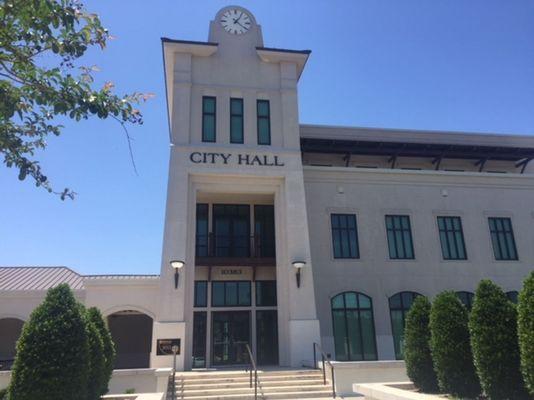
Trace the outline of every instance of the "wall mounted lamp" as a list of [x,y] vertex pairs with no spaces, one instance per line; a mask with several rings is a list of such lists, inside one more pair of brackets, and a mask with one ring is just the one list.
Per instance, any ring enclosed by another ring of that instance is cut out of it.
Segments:
[[185,264],[185,262],[180,260],[171,260],[170,263],[171,267],[173,268],[175,272],[174,276],[175,288],[176,289],[178,288],[179,280],[179,271]]
[[296,280],[297,288],[300,288],[301,278],[301,270],[306,264],[306,262],[302,261],[294,261],[292,264],[293,266],[296,270]]

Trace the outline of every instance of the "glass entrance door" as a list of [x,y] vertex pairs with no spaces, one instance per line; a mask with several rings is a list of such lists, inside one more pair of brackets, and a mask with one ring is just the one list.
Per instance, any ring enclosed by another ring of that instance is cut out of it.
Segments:
[[277,310],[258,310],[256,313],[256,327],[257,349],[257,360],[259,365],[278,365],[278,338],[277,315]]
[[249,361],[246,344],[250,344],[250,311],[227,311],[222,312],[213,312],[212,329],[212,365],[228,365],[247,364]]

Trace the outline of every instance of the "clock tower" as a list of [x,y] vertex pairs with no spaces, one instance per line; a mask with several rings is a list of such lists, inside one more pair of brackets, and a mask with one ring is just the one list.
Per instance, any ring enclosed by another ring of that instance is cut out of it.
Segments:
[[[299,134],[297,84],[310,52],[264,47],[261,28],[250,11],[238,6],[228,6],[219,11],[211,22],[207,43],[162,38],[170,134],[170,163],[162,261],[159,314],[154,325],[151,366],[171,366],[171,357],[156,355],[157,340],[173,338],[181,341],[178,369],[246,364],[247,346],[251,349],[259,364],[299,367],[312,364],[312,344],[321,338],[316,312]],[[172,259],[183,261],[183,267],[175,271],[171,264]],[[178,285],[174,277],[179,274]]]

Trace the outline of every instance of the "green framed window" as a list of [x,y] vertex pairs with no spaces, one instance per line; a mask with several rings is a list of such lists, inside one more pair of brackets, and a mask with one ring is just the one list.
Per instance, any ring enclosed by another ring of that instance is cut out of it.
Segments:
[[256,306],[261,307],[271,307],[277,305],[277,296],[276,281],[255,281],[256,297]]
[[506,292],[506,295],[509,300],[515,304],[519,303],[518,302],[518,297],[519,293],[516,291],[510,291]]
[[196,206],[196,240],[195,244],[196,256],[200,257],[204,257],[208,256],[209,252],[209,224],[208,220],[209,216],[209,205],[204,203],[198,203]]
[[207,281],[195,281],[194,292],[194,307],[207,307]]
[[211,302],[213,307],[228,307],[251,306],[251,281],[212,281],[212,298]]
[[393,337],[396,357],[396,359],[401,360],[404,358],[404,332],[406,320],[406,316],[411,307],[413,302],[416,297],[420,296],[420,294],[415,292],[405,291],[406,292],[401,292],[394,295],[389,298],[389,303]]
[[441,245],[443,260],[466,260],[467,256],[461,220],[461,218],[456,216],[437,216],[440,241]]
[[471,310],[473,304],[474,298],[474,293],[465,291],[457,291],[456,294],[460,300],[469,311]]
[[360,258],[358,240],[356,215],[352,214],[331,214],[331,223],[333,247],[334,258],[339,259],[356,258]]
[[414,252],[410,220],[409,216],[405,215],[386,215],[385,219],[390,259],[415,259]]
[[376,341],[375,332],[373,310],[371,298],[363,294],[355,292],[344,292],[332,298],[331,302],[336,360],[341,361],[352,361],[373,360],[377,359]]
[[504,217],[490,217],[488,219],[492,243],[495,259],[501,261],[514,260],[518,260],[518,257],[516,245],[512,227],[511,219]]
[[270,114],[270,102],[267,100],[257,100],[257,137],[259,145],[271,145],[271,137]]
[[244,112],[243,99],[239,98],[230,98],[230,142],[234,144],[244,144]]
[[202,142],[216,142],[216,98],[212,96],[202,96]]

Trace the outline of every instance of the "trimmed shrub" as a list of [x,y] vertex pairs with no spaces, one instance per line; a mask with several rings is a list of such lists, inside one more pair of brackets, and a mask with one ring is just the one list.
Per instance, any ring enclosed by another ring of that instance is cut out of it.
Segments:
[[531,272],[524,282],[523,288],[519,295],[519,300],[517,308],[518,314],[518,330],[520,351],[521,369],[525,384],[530,394],[534,397],[534,272]]
[[97,328],[90,318],[86,310],[81,306],[84,314],[88,336],[90,357],[89,358],[89,374],[87,390],[87,400],[99,400],[104,386],[107,386],[107,382],[104,382],[105,378],[106,370],[103,341]]
[[9,387],[8,398],[14,400],[86,400],[85,388],[87,387],[89,359],[89,350],[86,326],[80,307],[68,285],[63,284],[49,290],[43,303],[33,311],[28,322],[24,326],[21,336],[17,344],[16,358],[13,366],[11,383]]
[[414,301],[406,317],[405,336],[404,357],[408,376],[417,388],[424,392],[438,392],[438,387],[437,378],[433,366],[430,348],[430,334],[429,321],[431,305],[428,299],[423,296],[417,296]]
[[432,304],[430,316],[430,325],[431,336],[430,345],[434,367],[437,377],[440,391],[462,398],[475,398],[480,394],[481,390],[473,363],[468,326],[468,312],[455,293],[451,291],[439,293]]
[[98,330],[102,341],[103,347],[104,364],[103,373],[103,378],[100,395],[105,395],[108,391],[108,385],[112,375],[116,355],[115,346],[113,342],[111,334],[103,317],[99,309],[95,307],[92,307],[87,310],[88,317]]
[[469,328],[471,336],[471,345],[476,369],[484,394],[493,400],[518,399],[527,398],[520,371],[519,348],[517,334],[517,322],[515,306],[508,300],[504,292],[490,280],[481,280],[475,294],[475,298],[469,318]]

